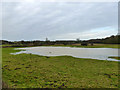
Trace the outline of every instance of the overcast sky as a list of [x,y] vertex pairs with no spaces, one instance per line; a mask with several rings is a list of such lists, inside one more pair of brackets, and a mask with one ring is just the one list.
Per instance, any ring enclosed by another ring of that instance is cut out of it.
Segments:
[[3,34],[2,38],[8,40],[45,40],[46,37],[51,40],[61,40],[65,39],[70,40],[76,40],[74,39],[79,38],[82,40],[86,39],[84,40],[95,38],[102,38],[113,35],[116,35],[118,32],[117,25],[118,27],[118,3],[112,2],[103,2],[105,3],[97,2],[96,3],[84,2],[80,3],[80,2],[53,2],[30,2],[32,3],[26,2],[5,2],[3,3],[2,4],[2,23],[3,27],[2,34]]

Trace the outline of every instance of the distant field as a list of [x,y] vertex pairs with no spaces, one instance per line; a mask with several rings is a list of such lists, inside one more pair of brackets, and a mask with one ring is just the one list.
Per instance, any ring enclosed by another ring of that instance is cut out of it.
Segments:
[[11,46],[13,45],[5,44],[4,45],[0,45],[1,46]]
[[[59,46],[70,47],[74,47],[87,48],[120,48],[120,44],[94,44],[92,47],[90,44],[87,46],[82,46],[79,44],[68,45],[64,45],[60,44],[61,45],[57,44],[59,45],[47,45],[48,46]],[[13,45],[0,45],[1,46],[5,47],[9,46],[9,47]],[[20,46],[23,47],[24,47],[24,45]],[[46,46],[46,45],[42,45],[45,46]],[[28,46],[29,48],[29,45]],[[26,47],[26,46],[25,45],[25,47]]]
[[63,56],[51,57],[43,56],[28,54],[11,55],[10,53],[13,53],[21,50],[14,50],[14,48],[3,48],[2,51],[3,51],[2,60],[2,68],[3,82],[10,88],[118,88],[118,78],[120,75],[118,72],[118,62],[112,61],[103,61],[101,60],[76,58],[69,56]]
[[95,44],[92,46],[90,45],[86,46],[82,46],[79,44],[75,44],[71,45],[51,45],[54,46],[63,46],[70,47],[74,47],[87,48],[120,48],[120,45],[118,44]]

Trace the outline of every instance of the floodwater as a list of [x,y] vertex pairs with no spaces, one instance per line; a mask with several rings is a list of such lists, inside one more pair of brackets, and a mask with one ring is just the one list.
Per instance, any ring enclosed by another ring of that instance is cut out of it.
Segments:
[[110,48],[81,48],[65,47],[56,47],[48,46],[50,47],[45,46],[41,47],[34,47],[20,48],[18,48],[26,51],[22,51],[15,53],[11,53],[14,54],[28,53],[35,54],[45,56],[63,56],[68,55],[66,56],[71,56],[79,58],[88,58],[102,60],[118,61],[120,61],[120,60],[119,60],[108,58],[110,56],[118,56],[118,50],[120,49]]

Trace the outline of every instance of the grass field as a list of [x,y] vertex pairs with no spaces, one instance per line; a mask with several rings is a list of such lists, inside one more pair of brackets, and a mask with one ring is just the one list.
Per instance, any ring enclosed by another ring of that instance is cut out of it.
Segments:
[[120,75],[119,73],[118,75],[118,62],[111,61],[107,61],[88,59],[76,58],[69,56],[63,56],[51,57],[43,56],[28,54],[11,55],[10,53],[13,53],[20,50],[14,50],[14,48],[3,48],[2,51],[2,68],[3,82],[10,88],[118,88],[118,78]]

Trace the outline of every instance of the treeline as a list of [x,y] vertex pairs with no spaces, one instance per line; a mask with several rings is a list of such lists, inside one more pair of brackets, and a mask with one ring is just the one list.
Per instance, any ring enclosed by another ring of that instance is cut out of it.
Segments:
[[80,41],[78,42],[79,41],[69,40],[70,41],[66,40],[54,41],[41,41],[37,40],[31,41],[18,41],[10,42],[12,41],[1,40],[1,44],[4,45],[12,45],[13,47],[16,46],[14,47],[21,46],[36,46],[49,45],[58,45],[62,44],[65,45],[69,45],[73,44],[80,43]]
[[5,44],[10,45],[14,46],[12,47],[16,46],[14,47],[19,46],[35,46],[50,45],[61,45],[59,44],[68,45],[77,44],[88,43],[92,43],[107,44],[120,44],[120,35],[115,35],[117,36],[112,35],[112,36],[100,39],[96,39],[84,40],[78,40],[80,39],[72,40],[61,40],[57,41],[59,40],[53,41],[48,40],[44,41],[37,40],[31,41],[22,41],[24,40],[20,41],[14,41],[0,40],[0,44],[5,45]]
[[92,43],[90,42],[95,43],[108,44],[120,44],[120,35],[115,35],[117,36],[112,35],[112,36],[100,39],[92,39],[87,41],[89,42]]

